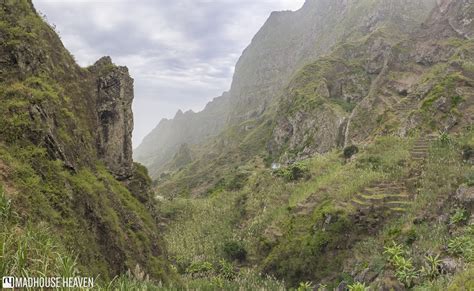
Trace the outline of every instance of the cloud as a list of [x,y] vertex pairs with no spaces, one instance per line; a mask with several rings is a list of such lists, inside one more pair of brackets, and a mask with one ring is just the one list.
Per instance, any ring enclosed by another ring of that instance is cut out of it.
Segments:
[[135,94],[134,111],[135,117],[134,146],[138,146],[141,139],[155,127],[162,118],[172,118],[178,109],[200,111],[206,103],[230,88],[234,67],[241,53],[272,11],[279,10],[295,10],[301,7],[304,0],[137,0],[33,0],[37,9],[46,15],[49,22],[55,24],[65,45],[76,58],[80,65],[85,66],[92,64],[103,55],[110,55],[115,63],[128,66],[135,81]]

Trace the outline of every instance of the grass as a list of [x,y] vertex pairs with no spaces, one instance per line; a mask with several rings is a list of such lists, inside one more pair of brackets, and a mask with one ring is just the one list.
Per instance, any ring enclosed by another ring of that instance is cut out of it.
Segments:
[[[360,272],[367,268],[383,275],[384,269],[391,268],[382,254],[385,246],[393,240],[407,248],[406,258],[411,267],[398,270],[399,279],[409,286],[439,286],[440,290],[449,286],[449,280],[446,276],[431,272],[426,254],[449,254],[444,251],[451,248],[452,254],[470,262],[470,232],[462,228],[465,214],[455,214],[461,211],[449,203],[439,204],[466,179],[466,165],[462,162],[461,149],[473,142],[469,134],[460,138],[448,136],[432,143],[423,173],[416,184],[416,199],[406,203],[400,218],[389,219],[375,236],[367,236],[367,229],[354,227],[352,223],[353,208],[344,206],[354,195],[373,183],[383,181],[402,181],[412,175],[411,169],[418,169],[421,163],[410,161],[410,150],[418,136],[405,139],[390,136],[377,138],[372,144],[360,147],[360,151],[348,163],[339,150],[304,161],[304,167],[308,171],[304,178],[295,180],[276,175],[272,170],[262,167],[253,167],[254,161],[241,168],[247,170],[247,180],[237,189],[232,190],[220,188],[206,198],[196,199],[182,198],[165,200],[160,209],[171,221],[165,234],[168,247],[179,272],[186,276],[186,267],[197,262],[210,262],[214,264],[227,257],[223,251],[223,242],[237,241],[247,254],[246,260],[234,262],[243,270],[251,270],[250,266],[258,265],[260,271],[285,279],[286,286],[297,286],[303,280],[323,279],[331,274],[339,275],[323,282],[329,286],[336,286],[340,280],[349,280],[341,268],[349,257],[353,257],[351,268]],[[449,220],[454,220],[458,230],[455,237],[449,235],[447,224],[430,222],[430,214],[427,210],[449,212],[453,214]]]
[[[229,241],[238,241],[248,254],[246,260],[237,263],[244,269],[254,264],[261,264],[264,271],[279,275],[290,284],[298,284],[301,278],[312,278],[313,271],[304,276],[297,275],[297,270],[316,270],[328,272],[339,268],[343,255],[328,268],[323,268],[326,259],[316,259],[327,248],[335,248],[344,241],[343,236],[349,224],[348,215],[352,210],[343,207],[341,203],[349,200],[356,193],[372,183],[384,179],[395,179],[406,175],[405,164],[408,158],[411,141],[392,137],[381,137],[374,144],[361,149],[352,162],[347,162],[340,151],[334,151],[325,155],[317,156],[304,162],[306,173],[300,180],[289,179],[263,167],[251,167],[255,162],[249,162],[248,166],[241,166],[247,173],[247,178],[238,189],[217,188],[211,195],[205,198],[182,198],[164,199],[159,211],[171,220],[165,235],[168,250],[179,272],[185,274],[186,269],[193,263],[204,261],[214,263],[227,258],[223,251],[225,243]],[[294,212],[309,199],[316,202],[313,209],[308,216],[295,216]],[[312,229],[311,225],[323,225],[329,215],[338,221],[327,227],[325,231]],[[292,254],[297,250],[306,254]]]
[[[406,250],[406,258],[411,260],[415,271],[424,269],[424,272],[413,273],[414,277],[404,283],[414,285],[416,290],[426,288],[433,290],[445,290],[451,285],[452,275],[431,274],[427,276],[426,254],[440,254],[440,259],[454,255],[469,263],[471,256],[471,245],[474,240],[469,234],[469,228],[464,227],[462,223],[464,216],[450,198],[451,193],[455,192],[459,184],[463,182],[464,173],[468,167],[462,160],[459,154],[463,144],[467,142],[473,134],[469,132],[461,138],[449,137],[450,143],[435,142],[431,149],[418,185],[418,194],[412,204],[400,218],[388,223],[375,239],[360,241],[355,248],[355,256],[360,265],[368,266],[372,270],[380,272],[387,264],[381,263],[382,259],[381,255],[383,246],[388,246],[393,239]],[[442,213],[454,213],[446,222],[435,219]],[[456,223],[451,225],[454,217]],[[378,289],[381,286],[373,286]]]

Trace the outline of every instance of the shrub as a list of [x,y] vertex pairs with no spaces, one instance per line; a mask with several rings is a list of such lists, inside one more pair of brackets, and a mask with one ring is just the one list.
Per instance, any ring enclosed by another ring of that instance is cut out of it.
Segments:
[[440,273],[440,268],[441,261],[439,258],[439,254],[435,256],[431,255],[429,255],[425,256],[425,260],[424,265],[421,270],[422,274],[427,277],[431,280],[436,278]]
[[307,177],[309,177],[309,170],[306,164],[302,162],[298,162],[288,166],[288,167],[279,169],[274,171],[275,175],[282,177],[287,181],[294,181]]
[[418,278],[418,272],[413,265],[411,258],[405,258],[401,256],[397,257],[395,257],[392,263],[395,268],[395,272],[397,279],[401,282],[407,287],[411,287],[415,279]]
[[306,282],[300,282],[298,287],[297,290],[298,291],[307,291],[312,290],[314,289],[313,284],[313,283],[308,281]]
[[406,250],[404,249],[402,245],[392,242],[392,245],[384,248],[385,249],[384,254],[387,255],[389,263],[391,264],[395,271],[395,274],[398,280],[403,283],[407,287],[411,287],[414,281],[418,276],[419,272],[415,268],[411,258],[406,258],[407,254]]
[[359,168],[370,170],[377,170],[381,169],[382,165],[382,160],[380,157],[376,156],[369,156],[369,157],[362,159],[358,161],[357,166]]
[[395,257],[401,256],[405,254],[405,252],[402,245],[395,242],[394,243],[393,241],[391,246],[384,247],[384,250],[385,248],[384,254],[388,256],[388,259],[390,262],[394,260]]
[[226,187],[227,190],[232,191],[236,191],[242,189],[247,181],[249,175],[246,173],[239,173],[235,175],[234,175],[227,184]]
[[466,175],[466,179],[467,181],[466,182],[469,187],[474,186],[474,171],[467,173]]
[[358,147],[354,145],[347,146],[349,147],[344,148],[343,152],[344,158],[348,159],[352,157],[354,155],[358,153],[359,151]]
[[451,145],[453,141],[452,142],[452,138],[449,135],[448,133],[444,132],[439,136],[439,141],[443,146],[447,146]]
[[405,240],[406,244],[410,245],[414,243],[417,240],[418,236],[415,229],[411,228],[406,234],[406,238]]
[[237,273],[233,264],[224,260],[220,260],[219,263],[219,275],[223,277],[224,279],[228,280],[232,280],[236,278],[237,274]]
[[472,236],[466,235],[461,235],[463,236],[456,237],[448,241],[448,250],[451,254],[456,255],[462,256],[464,258],[468,261],[474,261],[474,240]]
[[467,161],[474,157],[474,148],[472,146],[468,145],[464,145],[462,149],[462,152],[463,160]]
[[451,224],[458,224],[458,223],[466,221],[468,217],[466,209],[458,208],[454,211],[456,212],[451,216],[450,220]]
[[247,252],[242,243],[235,241],[229,241],[225,243],[224,242],[223,249],[224,253],[229,260],[237,260],[241,262],[245,260],[247,255]]
[[365,284],[365,283],[356,282],[348,286],[348,289],[351,291],[368,291],[369,289]]
[[186,272],[194,277],[205,277],[209,275],[214,271],[214,269],[213,265],[209,262],[203,261],[205,262],[193,262],[186,270]]

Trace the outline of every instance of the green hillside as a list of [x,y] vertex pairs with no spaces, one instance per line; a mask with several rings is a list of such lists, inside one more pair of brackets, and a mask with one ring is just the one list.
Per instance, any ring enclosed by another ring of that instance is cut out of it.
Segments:
[[[118,170],[108,159],[108,155],[100,152],[101,147],[111,147],[110,142],[97,145],[98,138],[96,129],[101,127],[100,111],[96,107],[105,91],[96,92],[97,84],[104,78],[127,78],[126,68],[114,66],[108,58],[89,68],[80,68],[62,44],[58,36],[36,13],[30,0],[17,1],[3,1],[0,5],[0,57],[1,61],[0,82],[0,217],[0,275],[25,276],[69,276],[76,275],[91,276],[102,282],[108,282],[116,276],[124,275],[129,270],[143,272],[153,280],[166,282],[175,277],[169,268],[157,227],[158,216],[150,189],[150,180],[144,167],[125,160]],[[122,169],[127,172],[127,177],[122,177]]]
[[352,0],[310,0],[297,12],[273,13],[238,62],[231,91],[210,103],[202,113],[179,112],[174,119],[161,122],[135,155],[146,162],[155,179],[149,178],[148,169],[132,160],[132,143],[134,86],[127,67],[117,66],[106,56],[87,68],[79,67],[52,27],[38,15],[30,0],[4,0],[0,4],[0,277],[90,276],[96,279],[95,289],[114,290],[474,290],[474,80],[473,5],[471,0],[416,1]]
[[261,116],[228,127],[217,137],[204,144],[192,146],[194,159],[186,166],[163,174],[155,183],[155,188],[162,201],[160,209],[167,219],[165,238],[172,262],[180,273],[192,281],[202,277],[222,279],[218,271],[224,259],[243,274],[248,271],[270,275],[289,287],[332,289],[366,286],[376,290],[403,289],[437,290],[474,288],[467,278],[472,271],[470,252],[474,238],[471,233],[472,193],[473,98],[472,41],[446,23],[460,16],[470,4],[464,1],[452,1],[447,11],[434,11],[424,24],[408,33],[402,23],[389,19],[362,35],[358,32],[335,46],[330,53],[303,67]]

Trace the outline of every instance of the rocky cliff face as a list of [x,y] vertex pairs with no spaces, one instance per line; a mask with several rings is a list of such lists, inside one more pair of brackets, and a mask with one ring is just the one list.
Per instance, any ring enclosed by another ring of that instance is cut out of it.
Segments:
[[[400,44],[414,31],[420,29],[422,22],[436,2],[430,1],[413,3],[405,2],[398,5],[385,1],[373,2],[372,7],[362,14],[361,7],[354,2],[346,1],[344,13],[348,19],[353,19],[351,28],[346,27],[347,37],[330,54],[303,68],[284,91],[277,115],[277,123],[273,133],[273,137],[269,144],[269,150],[272,155],[280,156],[281,161],[290,163],[298,159],[304,159],[316,153],[324,153],[337,147],[342,147],[351,143],[350,131],[354,126],[353,120],[360,118],[364,120],[365,125],[360,124],[356,131],[367,130],[367,124],[374,121],[363,108],[377,108],[374,104],[364,107],[365,102],[372,96],[379,96],[379,106],[385,106],[401,99],[401,95],[390,100],[381,92],[382,80],[391,64],[391,59]],[[398,87],[404,87],[402,79]]]
[[99,276],[105,280],[123,274],[130,269],[138,268],[154,278],[166,281],[170,274],[157,228],[159,222],[151,189],[151,181],[145,169],[132,161],[131,137],[133,128],[131,105],[133,100],[133,80],[129,75],[127,68],[115,66],[109,57],[102,58],[94,65],[88,68],[80,68],[66,49],[53,29],[38,16],[30,0],[0,2],[0,127],[0,189],[7,189],[4,194],[11,202],[11,210],[22,219],[2,220],[2,224],[13,229],[2,229],[2,237],[7,231],[31,232],[49,230],[48,236],[60,242],[57,251],[73,250],[81,275]]
[[[264,25],[252,40],[251,44],[245,49],[236,66],[232,84],[228,96],[230,110],[220,112],[226,119],[217,120],[220,126],[214,127],[213,137],[226,128],[261,118],[281,96],[282,92],[296,72],[328,52],[341,41],[358,38],[388,23],[397,23],[401,33],[408,32],[421,23],[435,4],[435,0],[411,1],[405,0],[396,4],[387,0],[372,1],[326,0],[308,0],[300,10],[296,11],[273,12]],[[207,125],[198,118],[194,119],[189,118],[185,126],[174,126],[178,121],[164,122],[153,131],[136,150],[136,159],[148,166],[153,173],[158,173],[177,150],[177,145],[185,143],[198,144],[206,141],[205,134],[191,140],[186,136],[197,136],[186,129],[197,127],[203,128]],[[173,146],[164,146],[157,140],[174,140]],[[336,144],[332,139],[324,142],[327,148]],[[210,115],[205,110],[201,113],[196,113],[196,117]],[[340,123],[342,116],[333,117]],[[368,68],[374,72],[380,68]],[[377,59],[371,64],[376,65]],[[381,57],[374,54],[374,58]],[[337,87],[330,90],[339,90]]]
[[[372,23],[367,36],[360,40],[348,41],[329,55],[304,68],[290,84],[279,106],[279,117],[269,145],[270,152],[279,156],[282,161],[292,162],[296,159],[303,159],[316,153],[323,153],[338,146],[342,147],[354,143],[362,143],[378,134],[406,134],[412,130],[429,130],[425,123],[429,118],[428,113],[437,116],[438,122],[431,120],[431,130],[449,131],[470,124],[469,116],[470,106],[469,101],[461,110],[458,104],[453,104],[450,96],[459,96],[460,100],[470,100],[470,90],[455,74],[467,74],[461,67],[466,65],[469,54],[466,50],[461,56],[455,45],[446,41],[448,39],[469,39],[470,28],[464,28],[471,24],[472,14],[467,1],[442,1],[431,16],[425,23],[414,26],[414,32],[408,32],[399,28],[397,22],[388,23],[384,20],[379,28]],[[436,84],[450,82],[459,88],[455,91],[436,93]],[[439,66],[445,68],[446,73],[433,72]],[[438,109],[429,109],[427,104],[434,102]],[[459,63],[452,65],[452,59],[457,59]],[[453,113],[454,108],[459,109],[458,114]]]
[[339,0],[335,1],[321,0],[308,0],[301,9],[295,12],[274,12],[254,38],[237,63],[231,90],[233,109],[230,119],[245,120],[259,115],[278,96],[294,74],[305,65],[326,53],[336,44],[342,40],[353,38],[374,30],[386,23],[401,22],[400,29],[407,32],[415,25],[420,23],[429,12],[436,2],[432,0],[416,1],[406,1],[394,3],[390,1],[357,1]]
[[111,172],[119,179],[125,179],[131,177],[133,164],[132,153],[132,145],[131,141],[133,126],[133,115],[132,111],[133,91],[133,80],[130,76],[126,67],[115,67],[109,57],[104,57],[95,63],[89,70],[98,74],[97,85],[97,107],[98,127],[97,131],[98,135],[97,140],[98,154],[100,159],[103,160]]

